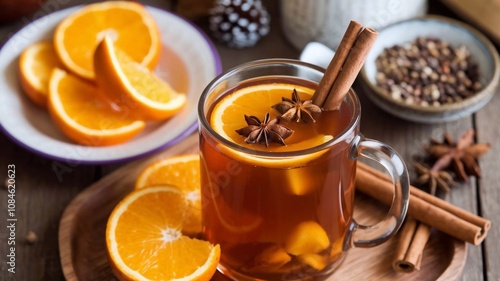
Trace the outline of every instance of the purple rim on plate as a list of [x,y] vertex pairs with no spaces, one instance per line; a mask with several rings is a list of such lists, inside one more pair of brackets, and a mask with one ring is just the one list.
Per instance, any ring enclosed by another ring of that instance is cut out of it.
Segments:
[[[79,159],[68,157],[63,157],[51,154],[36,147],[27,144],[27,143],[16,137],[0,122],[0,130],[15,143],[21,147],[27,150],[43,157],[57,161],[63,161],[69,164],[110,164],[133,160],[150,155],[159,151],[167,148],[178,143],[197,130],[198,125],[197,118],[191,124],[186,125],[186,129],[180,132],[174,137],[166,142],[144,152],[138,152],[130,155],[110,157],[109,159],[97,160],[91,160]],[[222,65],[219,53],[211,39],[197,26],[189,20],[171,12],[150,6],[146,6],[148,10],[159,13],[164,13],[186,23],[196,31],[206,43],[209,50],[214,61],[214,78],[222,72]],[[30,25],[36,24],[41,21],[44,21],[46,17],[60,13],[67,13],[71,10],[82,6],[76,6],[54,12],[37,19],[31,23],[27,24],[5,41],[0,51],[0,55],[5,46],[9,44],[9,41],[13,39],[15,35],[29,28],[34,28]],[[76,143],[75,146],[80,147]]]

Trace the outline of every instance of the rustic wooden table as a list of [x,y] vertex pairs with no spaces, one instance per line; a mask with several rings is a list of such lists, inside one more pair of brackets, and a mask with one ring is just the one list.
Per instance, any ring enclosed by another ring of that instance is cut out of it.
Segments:
[[[6,179],[9,165],[15,165],[16,180],[15,201],[15,210],[17,221],[15,225],[16,247],[16,273],[9,273],[7,261],[9,231],[7,217],[8,194],[5,188],[0,189],[0,280],[63,280],[64,276],[61,267],[58,244],[58,231],[60,218],[65,208],[73,198],[87,187],[123,165],[119,164],[97,166],[77,165],[70,168],[61,181],[56,176],[53,170],[54,161],[34,154],[21,147],[2,133],[0,137],[0,148],[1,184]],[[381,110],[365,98],[363,91],[358,90],[363,110],[361,128],[365,136],[383,141],[395,148],[408,161],[422,152],[422,146],[428,142],[429,138],[441,139],[444,132],[450,133],[455,139],[468,129],[472,128],[477,131],[476,142],[491,143],[492,149],[479,161],[484,176],[480,179],[470,178],[467,183],[456,185],[444,199],[469,211],[490,219],[493,225],[486,240],[479,246],[469,245],[466,264],[462,274],[461,280],[500,280],[500,242],[500,204],[500,190],[497,185],[500,180],[500,126],[496,125],[500,112],[500,96],[496,95],[487,106],[472,116],[444,124],[432,125],[418,124],[397,119]],[[255,59],[275,57],[297,58],[300,52],[288,44],[281,33],[277,1],[267,1],[266,5],[273,16],[271,33],[255,47],[239,50],[216,44],[221,57],[224,69]],[[26,17],[21,20],[8,25],[0,26],[0,47],[16,32],[35,18]],[[68,1],[48,0],[45,10],[38,12],[37,17],[59,9],[93,1],[75,0]],[[145,1],[143,3],[171,11],[175,2],[163,1]],[[446,7],[432,1],[430,11],[453,16]],[[28,243],[26,237],[29,231],[36,233],[38,240],[34,243]]]

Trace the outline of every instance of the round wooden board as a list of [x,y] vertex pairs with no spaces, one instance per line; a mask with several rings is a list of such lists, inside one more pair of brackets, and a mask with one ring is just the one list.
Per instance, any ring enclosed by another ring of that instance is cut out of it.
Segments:
[[[67,280],[73,281],[94,280],[115,280],[108,263],[105,244],[105,231],[107,219],[115,205],[127,194],[133,189],[135,179],[140,171],[151,162],[177,154],[197,152],[197,136],[193,135],[175,146],[159,154],[144,160],[133,162],[117,170],[84,190],[68,205],[61,219],[59,231],[59,243],[61,262],[64,274]],[[396,273],[391,267],[397,236],[384,244],[373,248],[363,249],[352,249],[348,252],[348,256],[338,270],[326,280],[458,280],[460,276],[467,257],[467,246],[465,242],[460,241],[438,231],[433,231],[424,252],[421,269],[413,273]],[[355,217],[358,222],[371,223],[386,212],[386,207],[373,200],[361,194],[356,194]],[[212,280],[219,281],[230,280],[217,273]]]

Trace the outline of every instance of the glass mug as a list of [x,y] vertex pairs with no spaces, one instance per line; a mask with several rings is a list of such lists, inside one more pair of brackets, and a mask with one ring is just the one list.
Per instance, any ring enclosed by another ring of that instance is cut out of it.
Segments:
[[[216,77],[205,89],[201,96],[198,107],[201,169],[202,222],[204,239],[221,246],[221,257],[218,270],[228,277],[237,280],[297,280],[328,276],[339,266],[350,247],[371,247],[385,242],[397,232],[405,217],[409,198],[409,181],[406,167],[402,159],[393,149],[378,141],[364,138],[359,129],[361,109],[359,101],[354,91],[350,90],[338,111],[322,112],[323,118],[310,126],[323,126],[322,130],[333,136],[320,143],[289,152],[285,146],[278,151],[269,151],[264,144],[245,145],[242,136],[239,144],[218,133],[210,124],[211,114],[217,103],[228,93],[258,85],[273,87],[285,85],[314,91],[323,75],[324,69],[301,61],[285,59],[265,59],[242,64]],[[359,225],[353,218],[356,164],[357,158],[367,158],[378,162],[387,169],[393,181],[395,192],[393,203],[385,219],[372,226]],[[252,112],[241,112],[241,119],[244,113],[252,116]],[[307,133],[312,138],[316,137],[312,131]]]

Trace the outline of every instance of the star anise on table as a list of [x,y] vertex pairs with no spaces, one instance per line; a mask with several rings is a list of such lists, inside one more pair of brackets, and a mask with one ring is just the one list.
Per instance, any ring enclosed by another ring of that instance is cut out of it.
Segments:
[[308,123],[315,122],[314,116],[318,114],[322,111],[320,107],[312,103],[312,100],[302,101],[295,88],[292,93],[291,99],[283,97],[281,102],[272,106],[272,107],[282,114],[280,118],[290,121],[294,120],[294,121],[298,122],[302,120],[303,122]]
[[427,153],[435,162],[430,168],[421,163],[415,165],[419,178],[419,183],[428,183],[432,192],[437,187],[441,188],[448,192],[449,186],[453,181],[453,176],[446,170],[451,168],[454,172],[456,178],[460,181],[466,181],[469,176],[481,177],[481,171],[477,159],[489,150],[490,146],[488,143],[482,144],[474,143],[474,130],[471,129],[466,132],[455,142],[448,133],[444,134],[442,143],[432,139],[429,145],[423,148]]
[[266,147],[268,147],[270,142],[276,142],[286,146],[286,144],[284,140],[290,136],[294,131],[285,126],[279,124],[279,119],[270,120],[270,115],[271,114],[267,113],[262,122],[257,116],[249,116],[245,115],[245,120],[248,125],[246,127],[236,130],[237,133],[241,135],[246,137],[245,142],[253,144],[258,143],[265,143]]
[[450,185],[453,184],[454,180],[452,175],[446,171],[438,169],[439,165],[431,167],[421,163],[416,162],[414,165],[419,176],[417,182],[421,184],[427,184],[429,187],[429,193],[435,195],[436,194],[437,187],[447,192],[450,190]]

